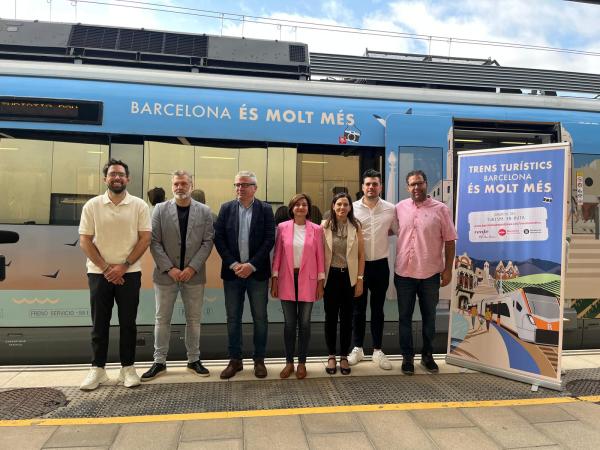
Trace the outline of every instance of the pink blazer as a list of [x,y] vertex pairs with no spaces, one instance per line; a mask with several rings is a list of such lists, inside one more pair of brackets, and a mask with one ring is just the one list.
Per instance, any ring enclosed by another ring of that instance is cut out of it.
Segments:
[[[318,273],[324,273],[324,254],[323,231],[321,227],[307,220],[304,247],[298,279],[298,301],[316,302],[316,296]],[[278,272],[278,292],[280,300],[295,300],[294,277],[293,238],[293,219],[278,224],[272,269]]]

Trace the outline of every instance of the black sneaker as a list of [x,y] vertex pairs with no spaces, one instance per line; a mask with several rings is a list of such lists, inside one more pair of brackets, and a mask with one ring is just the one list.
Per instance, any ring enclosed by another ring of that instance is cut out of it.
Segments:
[[144,373],[141,377],[141,381],[149,381],[157,377],[166,373],[166,364],[156,363],[154,363],[148,371]]
[[187,370],[199,376],[206,377],[210,376],[209,370],[205,368],[202,364],[200,360],[187,364]]
[[415,370],[414,366],[413,357],[409,357],[405,356],[402,363],[401,368],[402,373],[406,375],[414,375]]
[[432,355],[430,354],[424,354],[426,355],[422,355],[422,358],[420,363],[422,367],[424,367],[428,372],[433,373],[437,373],[439,370],[438,366],[434,360]]

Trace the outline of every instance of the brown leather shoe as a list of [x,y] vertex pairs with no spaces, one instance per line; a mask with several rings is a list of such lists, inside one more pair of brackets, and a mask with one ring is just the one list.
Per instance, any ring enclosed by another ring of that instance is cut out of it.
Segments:
[[231,359],[229,362],[228,366],[221,372],[220,377],[222,379],[227,379],[231,378],[236,375],[236,373],[243,370],[243,364],[242,360],[236,359]]
[[284,379],[289,377],[294,371],[294,364],[292,363],[286,363],[285,367],[284,368],[280,373],[280,378]]
[[297,365],[296,374],[296,378],[299,379],[303,379],[305,378],[307,374],[306,367],[304,363],[300,363]]
[[265,378],[267,375],[267,369],[264,363],[264,359],[256,359],[254,363],[254,373],[257,378]]

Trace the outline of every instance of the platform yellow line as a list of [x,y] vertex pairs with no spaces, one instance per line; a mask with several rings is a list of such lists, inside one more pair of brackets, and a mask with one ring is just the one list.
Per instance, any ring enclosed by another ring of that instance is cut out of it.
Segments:
[[595,402],[600,401],[600,395],[579,398],[563,397],[545,398],[454,402],[410,403],[374,405],[357,405],[322,407],[261,410],[221,412],[191,413],[137,416],[72,418],[42,419],[10,420],[0,420],[0,427],[51,426],[80,425],[111,424],[147,423],[237,418],[262,417],[353,412],[400,411],[439,409],[493,407],[535,405],[543,405],[573,403],[579,401],[586,401]]

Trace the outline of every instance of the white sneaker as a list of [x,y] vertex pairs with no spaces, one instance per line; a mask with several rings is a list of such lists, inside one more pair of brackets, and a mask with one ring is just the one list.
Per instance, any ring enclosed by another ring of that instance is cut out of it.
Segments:
[[141,381],[133,365],[127,366],[121,368],[119,376],[118,381],[123,383],[124,386],[129,388],[141,385]]
[[362,348],[358,347],[354,347],[350,354],[348,356],[348,362],[350,366],[355,365],[359,362],[364,359],[364,353]]
[[95,389],[101,384],[106,383],[109,379],[104,368],[98,367],[92,367],[89,371],[86,377],[80,386],[80,390],[90,391]]
[[378,365],[380,369],[386,370],[390,370],[392,369],[392,365],[391,363],[385,354],[380,350],[377,350],[373,352],[372,359],[373,363]]

